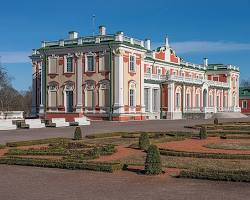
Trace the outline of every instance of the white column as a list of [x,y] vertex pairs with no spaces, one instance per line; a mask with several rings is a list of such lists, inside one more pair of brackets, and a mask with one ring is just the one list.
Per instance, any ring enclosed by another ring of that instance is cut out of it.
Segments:
[[152,113],[153,111],[153,88],[151,87],[149,87],[149,112]]
[[[123,87],[124,82],[124,78],[123,67],[124,69],[123,62],[123,50],[119,49],[116,52],[115,56],[114,65],[114,103],[114,108],[113,112],[116,113],[124,113],[124,85]],[[139,85],[136,86],[136,87],[137,88]]]
[[140,76],[141,78],[140,86],[141,92],[141,112],[144,113],[145,113],[145,109],[144,94],[144,60],[143,55],[141,59],[141,64],[140,68],[141,72]]
[[213,102],[214,112],[217,112],[217,91],[218,90],[214,89]]
[[174,106],[174,94],[175,96],[174,91],[174,83],[169,83],[168,86],[168,111],[170,115],[171,120],[173,118]]
[[42,115],[44,114],[44,106],[45,94],[46,88],[44,88],[45,84],[45,64],[46,60],[43,60],[41,63],[41,84],[40,93],[41,91],[40,98],[40,103],[39,114]]
[[76,87],[77,99],[76,112],[81,113],[83,112],[82,107],[82,78],[83,74],[82,69],[82,54],[78,54],[77,56],[78,60],[77,58],[76,80]]
[[37,112],[36,108],[37,108],[36,102],[36,98],[37,94],[36,95],[37,87],[37,71],[36,71],[38,63],[37,62],[33,62],[32,65],[32,108],[31,112],[33,116],[36,116]]

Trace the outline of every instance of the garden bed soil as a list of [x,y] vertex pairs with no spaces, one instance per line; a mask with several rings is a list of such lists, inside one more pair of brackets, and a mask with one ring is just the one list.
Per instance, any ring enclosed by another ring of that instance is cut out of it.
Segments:
[[160,148],[165,149],[167,149],[179,151],[193,152],[208,153],[215,153],[234,154],[250,154],[250,150],[233,150],[217,149],[213,149],[202,146],[204,145],[212,143],[216,143],[217,144],[222,143],[226,143],[226,142],[230,143],[234,142],[237,143],[242,142],[242,140],[238,140],[232,139],[229,140],[221,139],[218,137],[210,137],[204,140],[194,139],[186,139],[182,141],[176,141],[165,143],[160,144],[156,145]]

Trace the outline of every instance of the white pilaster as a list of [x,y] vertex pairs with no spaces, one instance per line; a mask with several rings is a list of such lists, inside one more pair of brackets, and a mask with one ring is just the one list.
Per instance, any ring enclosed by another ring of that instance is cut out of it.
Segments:
[[77,103],[76,108],[76,112],[80,113],[83,112],[82,107],[82,79],[83,73],[82,68],[83,70],[82,63],[82,55],[81,53],[76,55],[77,57],[76,75],[76,88],[77,100],[76,105]]
[[140,68],[141,72],[140,76],[141,78],[140,86],[141,92],[141,112],[144,113],[145,113],[145,109],[144,96],[144,60],[143,55],[141,59],[141,64]]
[[40,103],[39,114],[42,115],[44,114],[44,104],[45,94],[46,88],[44,88],[45,84],[45,64],[46,60],[43,60],[41,63],[41,77],[40,82],[41,80],[41,84],[40,93],[41,91],[40,98]]
[[124,82],[123,57],[123,50],[119,49],[115,52],[114,67],[115,74],[114,77],[114,90],[115,88],[114,97],[114,113],[124,113],[124,85],[123,87]]
[[168,86],[168,111],[170,115],[171,120],[173,118],[174,106],[174,83],[169,83]]
[[37,62],[33,62],[32,65],[32,109],[31,111],[33,116],[36,116],[37,114],[37,109],[36,111],[37,106],[36,103],[36,99],[37,93],[36,95],[37,83],[37,73],[36,68],[37,70],[37,64],[38,64]]

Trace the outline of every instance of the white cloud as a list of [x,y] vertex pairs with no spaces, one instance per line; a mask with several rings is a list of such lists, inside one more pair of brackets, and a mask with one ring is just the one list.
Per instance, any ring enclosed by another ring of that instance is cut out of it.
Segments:
[[31,54],[30,52],[18,51],[16,52],[0,52],[1,62],[4,63],[26,63],[31,61],[28,56],[32,55]]
[[[250,43],[241,43],[233,42],[215,41],[185,41],[181,42],[174,42],[170,44],[177,53],[197,53],[202,52],[200,53],[207,52],[220,52],[237,51],[241,51],[250,50]],[[154,46],[153,47],[159,46],[160,43],[156,43],[152,45]]]

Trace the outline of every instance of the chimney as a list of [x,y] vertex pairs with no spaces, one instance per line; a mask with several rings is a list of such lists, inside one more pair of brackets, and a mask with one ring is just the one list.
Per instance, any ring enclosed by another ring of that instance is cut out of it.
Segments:
[[101,36],[106,35],[106,27],[104,26],[99,26],[99,35],[103,35]]
[[69,39],[71,40],[79,38],[78,37],[78,33],[74,31],[70,31],[72,32],[69,32]]
[[166,48],[169,48],[169,40],[167,34],[165,37],[165,44]]
[[151,43],[150,39],[145,39],[144,44],[145,48],[148,50],[152,49],[151,48]]
[[208,58],[204,58],[203,60],[204,62],[204,66],[207,67],[208,65]]
[[116,41],[122,42],[124,37],[124,33],[122,31],[119,31],[116,33],[115,40]]

